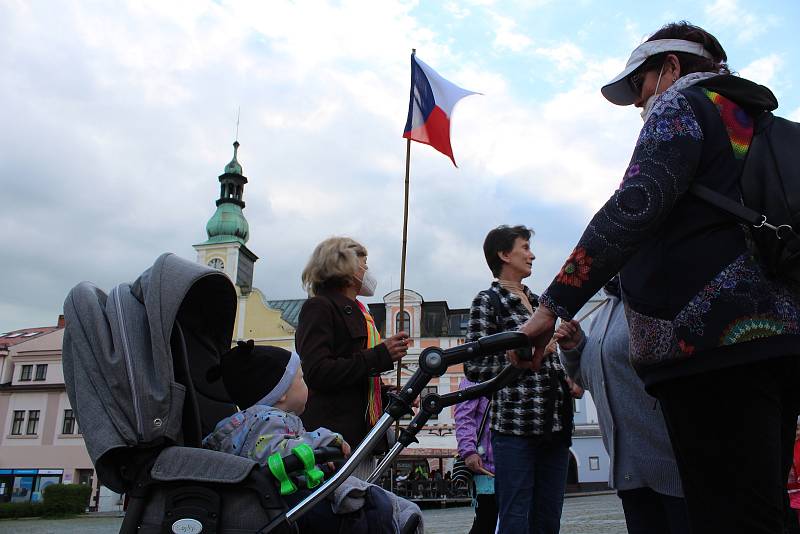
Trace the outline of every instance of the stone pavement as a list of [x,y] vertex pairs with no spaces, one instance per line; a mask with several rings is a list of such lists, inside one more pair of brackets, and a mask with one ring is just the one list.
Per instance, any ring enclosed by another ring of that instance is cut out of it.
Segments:
[[[566,498],[563,512],[561,534],[626,534],[626,530],[620,502],[615,494],[607,494]],[[0,533],[29,534],[102,534],[118,532],[122,519],[114,517],[83,517],[69,520],[41,520],[33,519],[0,521]],[[468,532],[472,522],[472,509],[468,507],[424,510],[426,534],[458,534]]]
[[[624,516],[619,499],[615,494],[610,494],[574,497],[566,498],[564,504],[561,523],[561,534],[626,534],[627,530],[625,525]],[[472,523],[472,509],[468,507],[424,511],[425,527],[425,534],[454,534],[467,533]]]

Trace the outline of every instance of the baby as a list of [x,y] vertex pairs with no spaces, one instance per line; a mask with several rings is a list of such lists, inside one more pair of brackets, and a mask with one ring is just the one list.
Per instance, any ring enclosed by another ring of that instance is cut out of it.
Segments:
[[250,458],[262,465],[267,465],[269,456],[276,452],[283,456],[290,454],[293,447],[306,443],[313,449],[328,446],[340,447],[345,456],[349,456],[350,448],[341,435],[323,427],[311,432],[305,430],[299,416],[304,410],[308,395],[298,355],[277,347],[256,347],[251,340],[247,342],[239,341],[238,346],[222,356],[220,364],[209,370],[207,378],[212,382],[221,378],[229,395],[238,406],[245,409],[219,422],[212,433],[203,440],[203,447]]
[[[230,397],[242,410],[220,421],[212,433],[203,439],[203,447],[248,458],[266,467],[269,457],[276,452],[286,458],[297,445],[306,444],[313,449],[329,446],[340,447],[345,457],[351,453],[350,447],[341,435],[325,428],[307,432],[298,416],[304,411],[308,395],[298,354],[277,347],[257,346],[251,341],[242,342],[221,357],[221,363],[208,371],[207,379],[211,382],[221,379]],[[373,532],[371,525],[379,524],[384,527],[381,532],[399,532],[408,526],[421,533],[423,528],[421,512],[417,506],[378,487],[350,476],[339,486],[328,500],[328,505],[318,504],[297,523],[302,532],[339,532],[343,524],[347,525],[346,531],[353,533]],[[303,495],[294,494],[286,497],[290,503]]]

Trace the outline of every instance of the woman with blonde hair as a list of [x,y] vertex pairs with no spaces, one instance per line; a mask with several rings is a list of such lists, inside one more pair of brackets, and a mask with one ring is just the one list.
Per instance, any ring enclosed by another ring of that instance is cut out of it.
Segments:
[[[307,405],[301,419],[308,429],[324,426],[343,435],[346,441],[354,447],[360,443],[382,413],[382,384],[380,374],[393,368],[393,363],[401,359],[407,353],[408,337],[407,332],[400,332],[383,341],[366,306],[357,300],[356,296],[373,296],[377,282],[367,266],[367,249],[349,237],[331,237],[319,243],[313,252],[302,274],[302,283],[309,296],[300,313],[295,339],[309,393]],[[368,462],[353,474],[365,479],[372,471],[372,462]]]

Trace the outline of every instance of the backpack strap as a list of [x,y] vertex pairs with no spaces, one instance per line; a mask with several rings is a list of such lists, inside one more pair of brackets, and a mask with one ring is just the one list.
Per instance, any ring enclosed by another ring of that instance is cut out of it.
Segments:
[[502,305],[499,294],[491,288],[481,291],[481,293],[488,295],[490,300],[491,306],[494,313],[494,322],[496,329],[498,332],[502,331],[501,322],[501,313]]
[[[775,232],[777,239],[784,241],[786,247],[790,250],[800,250],[800,237],[797,230],[786,224],[773,225],[769,222],[766,215],[744,205],[743,201],[736,201],[703,185],[695,183],[689,187],[689,192],[699,198],[731,215],[737,219],[757,229],[766,228]],[[771,147],[768,131],[775,121],[774,115],[768,110],[757,115],[754,119],[753,141],[758,137],[764,136]],[[760,176],[751,178],[756,171],[749,164],[752,158],[749,150],[741,170],[738,182],[741,187],[751,184],[761,184]],[[772,159],[777,162],[773,151]],[[742,191],[746,198],[747,191]]]
[[699,198],[732,215],[741,221],[758,228],[765,226],[776,231],[776,228],[768,223],[765,216],[754,210],[745,206],[739,202],[733,200],[728,197],[705,186],[695,183],[690,186],[689,191]]
[[704,186],[699,184],[693,184],[688,191],[699,198],[732,215],[741,221],[748,224],[757,229],[766,228],[775,232],[777,238],[784,241],[789,250],[800,250],[800,238],[793,228],[787,224],[774,225],[767,221],[767,216]]

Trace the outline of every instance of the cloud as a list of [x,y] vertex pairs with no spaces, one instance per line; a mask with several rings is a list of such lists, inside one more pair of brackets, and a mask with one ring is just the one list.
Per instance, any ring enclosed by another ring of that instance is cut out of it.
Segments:
[[705,8],[705,15],[717,25],[726,27],[735,28],[737,39],[742,42],[750,42],[755,38],[767,31],[774,24],[774,19],[770,17],[759,16],[743,7],[738,0],[717,0],[713,3]]
[[740,70],[741,76],[760,84],[770,86],[774,80],[776,73],[783,67],[784,62],[781,56],[777,52],[755,60]]
[[[636,110],[609,105],[597,89],[621,69],[625,58],[615,50],[612,59],[563,35],[548,35],[535,42],[517,29],[523,25],[511,15],[474,17],[497,7],[469,3],[469,24],[480,24],[472,35],[489,35],[488,43],[456,36],[421,18],[414,2],[252,2],[193,2],[190,9],[178,3],[54,4],[45,11],[22,1],[0,7],[0,66],[5,74],[0,88],[5,122],[16,126],[0,131],[0,177],[6,202],[0,214],[0,225],[7,229],[0,289],[0,329],[53,324],[69,287],[88,279],[104,289],[136,277],[164,250],[194,260],[192,245],[203,241],[219,190],[217,177],[231,157],[237,107],[241,107],[239,158],[249,181],[243,192],[251,234],[248,245],[258,256],[254,282],[270,299],[302,297],[298,276],[317,241],[334,234],[349,234],[366,244],[382,291],[398,286],[401,244],[405,142],[401,137],[408,101],[408,56],[416,46],[424,60],[453,82],[486,95],[464,98],[453,117],[452,142],[459,168],[427,145],[411,146],[411,210],[407,285],[431,300],[448,300],[453,307],[465,306],[490,277],[480,250],[487,229],[502,223],[523,223],[535,227],[536,274],[530,285],[540,291],[559,268],[589,218],[617,186],[641,125]],[[559,75],[557,88],[530,95],[525,91],[534,60],[544,63],[535,46],[556,63],[537,70],[537,76]],[[487,54],[485,48],[494,46],[503,53]]]
[[454,1],[449,1],[444,4],[445,11],[457,19],[463,19],[471,15],[471,10],[459,3]]
[[787,118],[788,118],[793,121],[800,122],[800,107],[799,107],[792,112],[791,112]]
[[585,60],[583,52],[575,43],[566,42],[552,47],[540,47],[536,49],[536,53],[541,55],[554,63],[559,71],[563,71],[574,70],[582,67]]
[[496,13],[492,13],[491,18],[493,22],[493,29],[495,36],[493,43],[494,48],[499,51],[508,50],[515,52],[520,52],[530,47],[532,43],[531,39],[522,33],[516,31],[517,24],[512,18],[506,17]]

